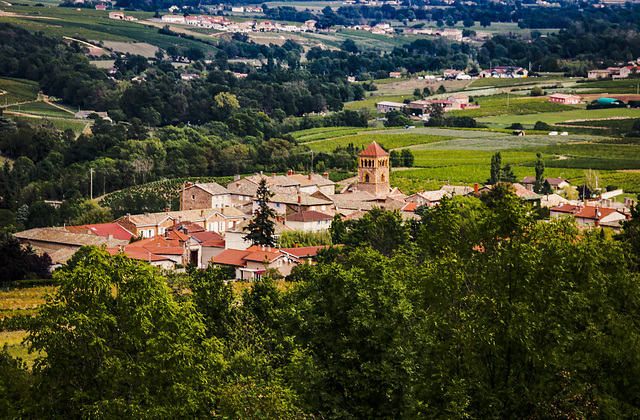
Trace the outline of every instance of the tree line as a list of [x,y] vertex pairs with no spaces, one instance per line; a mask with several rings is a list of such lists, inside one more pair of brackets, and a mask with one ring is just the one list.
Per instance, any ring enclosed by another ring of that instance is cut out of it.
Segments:
[[181,274],[159,272],[145,263],[85,247],[54,275],[58,288],[28,324],[27,344],[39,354],[31,371],[5,351],[0,354],[0,415],[5,418],[36,417],[63,418],[107,417],[128,418],[172,417],[341,419],[378,418],[635,418],[639,415],[638,354],[640,291],[635,263],[637,229],[629,228],[620,240],[605,239],[598,231],[581,231],[567,218],[537,224],[527,208],[501,183],[483,198],[455,197],[434,208],[420,208],[421,219],[404,223],[399,213],[375,209],[356,222],[335,219],[331,229],[333,242],[345,245],[320,253],[317,265],[299,265],[285,287],[266,277],[235,294],[223,270],[212,268]]

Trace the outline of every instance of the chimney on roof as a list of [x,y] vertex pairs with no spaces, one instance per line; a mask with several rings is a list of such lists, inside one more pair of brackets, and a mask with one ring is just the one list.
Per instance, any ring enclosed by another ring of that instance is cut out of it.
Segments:
[[267,252],[271,252],[271,248],[269,245],[267,248]]
[[169,213],[170,209],[169,207],[166,207],[165,210],[166,213]]
[[297,200],[299,204],[300,204],[302,200],[300,195],[298,194]]
[[308,179],[311,180],[312,178],[312,173],[309,173],[308,175]]
[[152,216],[151,215],[149,212],[145,212],[145,216],[148,217]]
[[272,178],[275,178],[276,177],[276,173],[272,173]]
[[240,176],[239,174],[235,174],[233,179],[234,181],[238,181],[240,180]]
[[191,182],[187,182],[186,186],[189,187],[193,186],[194,184]]
[[325,179],[329,179],[329,175],[326,171],[324,174],[323,172],[323,176]]
[[113,240],[114,238],[113,239],[113,235],[114,234],[110,233],[108,235],[108,240]]
[[596,228],[600,227],[600,221],[597,219],[596,218],[594,225]]
[[295,242],[294,248],[298,248],[299,247],[299,243],[297,242]]
[[182,221],[182,216],[180,216],[182,215],[178,216],[178,223],[181,223]]
[[200,213],[200,216],[203,217],[204,215],[204,209],[202,209]]
[[476,183],[474,185],[474,195],[477,197],[479,194],[479,185],[480,184]]
[[288,170],[287,175],[289,176],[294,175],[294,171],[292,170]]
[[261,247],[261,251],[265,251],[265,247],[263,244]]
[[129,214],[131,213],[127,213],[126,216],[127,220],[130,220],[131,215]]

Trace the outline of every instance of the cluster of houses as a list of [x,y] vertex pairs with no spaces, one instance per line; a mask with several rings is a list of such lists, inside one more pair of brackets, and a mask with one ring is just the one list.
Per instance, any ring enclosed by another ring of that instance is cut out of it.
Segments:
[[592,70],[588,71],[587,76],[588,79],[594,79],[607,78],[618,79],[627,78],[631,75],[640,75],[640,66],[635,64],[631,64],[626,66],[620,67],[609,67],[606,69],[600,69]]
[[316,20],[308,20],[302,26],[298,26],[288,23],[265,21],[258,22],[253,20],[242,22],[233,22],[222,16],[211,16],[207,15],[191,16],[177,15],[162,15],[161,21],[167,23],[192,25],[196,27],[209,28],[224,31],[244,33],[253,32],[309,32],[315,30]]
[[417,100],[407,103],[400,103],[388,101],[382,101],[376,104],[378,114],[383,114],[393,110],[401,110],[404,108],[415,109],[419,109],[423,115],[429,114],[429,110],[432,105],[440,105],[445,112],[453,110],[460,110],[478,108],[481,106],[469,102],[469,98],[467,95],[459,94],[453,94],[442,100]]
[[[185,183],[180,194],[180,210],[123,216],[111,223],[90,225],[32,229],[15,234],[23,245],[31,245],[36,251],[49,253],[55,266],[64,264],[80,247],[90,245],[103,246],[112,254],[123,253],[132,258],[145,261],[155,266],[170,269],[190,264],[200,268],[215,265],[230,267],[238,280],[256,280],[268,269],[275,268],[284,276],[289,275],[294,266],[312,260],[323,246],[309,247],[275,248],[257,246],[246,240],[247,228],[259,205],[257,191],[263,179],[273,195],[267,204],[275,212],[274,225],[276,238],[287,232],[320,232],[328,230],[335,215],[340,215],[344,220],[358,219],[375,207],[399,211],[404,219],[418,218],[415,211],[418,206],[436,207],[443,198],[458,195],[478,195],[492,186],[474,187],[445,185],[440,190],[419,192],[411,195],[404,194],[389,184],[390,155],[374,142],[358,155],[358,176],[339,191],[326,174],[300,174],[290,171],[285,175],[256,174],[242,178],[238,176],[225,186],[214,183]],[[608,226],[619,229],[619,221],[629,218],[629,207],[635,204],[631,199],[622,204],[611,200],[619,191],[603,194],[599,201],[584,203],[571,202],[555,194],[540,196],[532,191],[533,178],[524,178],[521,184],[514,184],[515,193],[524,201],[551,208],[552,217],[571,216],[585,226]],[[548,178],[549,183],[557,189],[570,185],[564,179]]]
[[[122,12],[117,11],[113,11],[109,13],[109,19],[120,20],[130,21],[134,21],[138,20],[134,17],[132,16],[127,16]],[[98,7],[97,5],[96,8]]]
[[529,73],[527,69],[521,67],[505,66],[496,66],[495,68],[482,70],[479,74],[479,77],[484,78],[522,78],[527,77]]
[[455,41],[462,41],[463,37],[462,30],[453,28],[434,29],[426,28],[405,28],[402,32],[406,34],[419,35],[424,35],[439,36]]

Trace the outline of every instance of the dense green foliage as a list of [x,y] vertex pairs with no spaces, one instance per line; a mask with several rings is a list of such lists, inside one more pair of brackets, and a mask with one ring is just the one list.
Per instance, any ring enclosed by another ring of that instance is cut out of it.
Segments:
[[[160,274],[146,264],[94,249],[84,249],[54,276],[60,286],[29,325],[29,344],[41,353],[31,372],[6,353],[0,353],[1,410],[10,417],[80,418],[90,416],[128,418],[187,417],[240,418],[596,418],[613,419],[637,417],[640,412],[637,387],[640,290],[626,239],[636,248],[635,230],[616,242],[597,232],[580,231],[567,219],[536,223],[529,211],[506,187],[483,202],[466,196],[443,201],[439,207],[420,210],[421,219],[405,225],[397,213],[375,210],[357,222],[334,221],[333,235],[346,245],[320,253],[318,265],[299,265],[292,276],[297,282],[282,290],[268,277],[235,295],[220,269],[197,270],[183,275],[172,274],[172,285],[182,275],[182,285],[170,291]],[[185,284],[192,293],[182,293]]]

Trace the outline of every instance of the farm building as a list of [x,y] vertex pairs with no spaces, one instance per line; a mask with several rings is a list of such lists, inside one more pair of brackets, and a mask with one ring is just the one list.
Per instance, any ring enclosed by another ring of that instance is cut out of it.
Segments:
[[399,110],[407,106],[403,103],[392,102],[388,101],[383,101],[376,104],[377,108],[377,112],[378,114],[382,113],[386,113],[393,110]]
[[609,105],[614,106],[612,105],[624,106],[624,102],[622,100],[613,98],[600,98],[594,102],[597,104],[602,105]]
[[581,100],[581,96],[563,94],[559,93],[556,93],[549,96],[549,102],[565,104],[579,104]]

